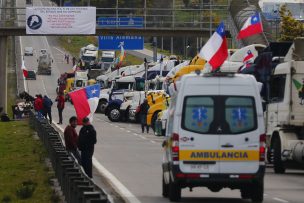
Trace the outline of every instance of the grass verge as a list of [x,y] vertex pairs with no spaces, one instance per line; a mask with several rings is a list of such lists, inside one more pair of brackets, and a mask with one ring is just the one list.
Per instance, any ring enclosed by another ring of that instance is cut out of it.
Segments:
[[[89,44],[93,44],[96,46],[98,46],[98,41],[96,37],[92,36],[61,36],[60,38],[59,36],[59,41],[62,47],[68,52],[77,58],[79,57],[80,48],[85,46]],[[143,63],[143,60],[132,55],[128,54],[126,54],[126,57],[124,62],[123,62],[122,66],[131,65],[137,65]],[[116,55],[119,56],[120,52],[121,51],[116,51]],[[101,52],[98,54],[101,55]]]
[[[48,171],[48,169],[44,162],[46,155],[46,153],[39,140],[33,139],[33,131],[30,129],[28,121],[15,121],[13,122],[0,122],[0,197],[0,202],[19,202],[22,198],[22,202],[51,202],[52,192],[49,182],[52,175]],[[27,184],[32,186],[24,186]]]

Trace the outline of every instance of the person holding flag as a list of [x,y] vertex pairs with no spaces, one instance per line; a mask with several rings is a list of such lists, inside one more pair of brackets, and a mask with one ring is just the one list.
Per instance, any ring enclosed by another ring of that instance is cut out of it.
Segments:
[[224,62],[227,59],[228,55],[227,39],[226,39],[224,23],[222,21],[216,31],[202,48],[200,51],[199,56],[200,57],[206,60],[212,67],[212,71],[214,71],[218,69]]
[[260,15],[257,11],[253,16],[250,16],[246,21],[239,33],[237,37],[238,40],[243,39],[263,32],[263,29]]
[[100,84],[96,84],[94,85],[88,86],[69,93],[70,99],[71,97],[77,116],[79,126],[80,124],[81,126],[83,118],[88,117],[92,123],[93,119],[93,116],[97,108],[99,102],[100,88]]
[[116,64],[117,62],[116,68],[119,69],[121,67],[122,63],[126,56],[125,49],[124,51],[123,45],[124,47],[124,42],[120,42],[120,43],[119,47],[121,48],[121,52],[119,57],[116,58]]

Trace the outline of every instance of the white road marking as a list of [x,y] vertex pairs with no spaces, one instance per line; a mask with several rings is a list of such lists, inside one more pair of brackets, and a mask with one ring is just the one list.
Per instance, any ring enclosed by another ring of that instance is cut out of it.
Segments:
[[54,46],[53,48],[60,52],[60,53],[64,54],[64,52],[58,48]]
[[116,128],[120,127],[116,125],[115,125]]
[[138,134],[137,133],[133,133],[133,135],[138,136]]
[[156,144],[156,142],[152,140],[150,142],[154,144]]
[[98,162],[96,158],[93,155],[92,161],[93,159],[93,164],[100,174],[102,174],[109,182],[112,186],[113,188],[117,189],[117,191],[122,197],[122,198],[126,199],[126,202],[131,203],[140,203],[140,202],[122,183],[112,174]]
[[147,138],[141,135],[139,135],[139,137],[145,140],[147,140]]
[[287,203],[289,202],[289,201],[275,197],[275,198],[272,199],[278,201],[280,202]]
[[124,130],[124,128],[119,128],[122,130]]
[[41,79],[43,85],[43,89],[44,89],[46,95],[48,96],[46,89],[45,84],[43,79]]
[[125,132],[130,133],[130,131],[128,130]]

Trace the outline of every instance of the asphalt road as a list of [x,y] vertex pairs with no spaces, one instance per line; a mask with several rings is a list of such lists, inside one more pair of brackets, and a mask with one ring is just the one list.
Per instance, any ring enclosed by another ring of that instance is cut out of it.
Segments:
[[[142,134],[139,125],[126,123],[111,123],[105,116],[100,114],[96,114],[93,123],[98,133],[98,142],[95,148],[94,161],[97,171],[102,171],[102,167],[112,174],[108,177],[126,198],[135,203],[164,203],[170,201],[161,197],[161,173],[162,151],[161,144],[163,139],[150,134]],[[57,42],[55,37],[36,37],[28,36],[26,37],[21,37],[21,50],[26,46],[32,46],[37,52],[41,49],[45,49],[49,50],[54,59],[52,76],[46,76],[38,75],[37,80],[27,81],[28,91],[33,95],[40,93],[48,95],[54,102],[56,95],[55,91],[58,77],[61,73],[69,70],[73,67],[63,62],[63,52]],[[304,171],[287,170],[287,174],[281,175],[274,174],[272,168],[268,168],[265,179],[265,203],[279,202],[284,203],[290,202],[295,203],[300,203],[304,202]],[[194,188],[193,193],[185,189],[182,192],[182,198],[181,202],[198,203],[202,202],[211,203],[244,203],[249,201],[240,199],[240,192],[236,190],[225,189],[217,193],[213,193],[204,188]],[[75,115],[74,109],[72,105],[67,103],[63,113],[64,117],[64,123],[61,127],[65,127],[70,116]],[[37,58],[34,53],[34,56],[25,56],[25,64],[28,69],[37,69]],[[53,106],[53,119],[56,124],[58,121],[58,115],[55,103]],[[96,171],[93,179],[99,178]]]

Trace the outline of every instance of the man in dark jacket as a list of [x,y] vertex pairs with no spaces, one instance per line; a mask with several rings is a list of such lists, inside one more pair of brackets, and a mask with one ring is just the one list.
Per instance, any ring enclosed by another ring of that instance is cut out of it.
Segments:
[[73,154],[79,163],[80,163],[80,156],[78,150],[77,152],[78,137],[77,133],[75,129],[77,126],[77,117],[73,116],[69,119],[69,125],[65,128],[64,132],[64,136],[66,149],[68,152]]
[[57,98],[56,97],[58,111],[59,117],[59,122],[56,124],[62,124],[62,119],[63,121],[62,114],[63,110],[65,106],[65,100],[63,96],[63,93],[61,92],[59,92]]
[[82,122],[83,122],[83,126],[80,130],[79,134],[78,147],[81,152],[81,163],[84,169],[84,170],[89,177],[92,178],[92,158],[94,151],[94,145],[96,144],[97,140],[96,136],[96,132],[94,128],[90,123],[89,119],[86,117],[85,117]]
[[49,98],[45,95],[43,98],[43,103],[44,115],[47,120],[47,115],[49,118],[51,124],[52,122],[51,108],[53,104],[53,103],[50,98]]
[[141,123],[142,133],[144,133],[144,129],[146,125],[147,133],[149,133],[149,126],[147,124],[147,114],[150,107],[149,107],[147,99],[145,99],[143,103],[140,106],[140,119]]

